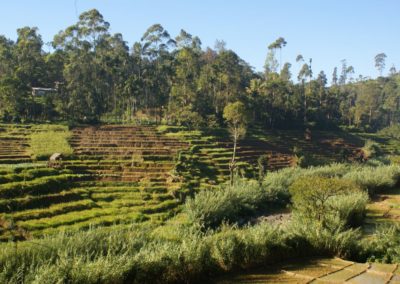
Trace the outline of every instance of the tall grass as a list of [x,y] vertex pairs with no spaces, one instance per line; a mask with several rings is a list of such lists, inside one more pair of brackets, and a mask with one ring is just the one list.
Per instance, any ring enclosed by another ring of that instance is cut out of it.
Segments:
[[359,254],[360,254],[360,258],[368,258],[369,261],[374,261],[386,263],[400,263],[400,224],[396,224],[391,226],[383,225],[377,229],[377,231],[373,237],[363,240],[362,249]]
[[71,136],[71,134],[67,127],[61,126],[48,126],[48,127],[38,132],[32,133],[30,137],[30,150],[33,157],[40,160],[46,159],[50,157],[54,153],[61,153],[65,155],[70,155],[73,151],[71,147],[68,142],[68,140]]
[[195,197],[188,200],[185,205],[185,212],[188,216],[191,222],[201,222],[206,228],[219,226],[224,221],[231,223],[236,222],[240,219],[244,219],[249,216],[260,210],[277,205],[277,201],[272,194],[261,187],[259,185],[256,181],[249,181],[236,179],[233,186],[228,185],[224,185],[217,189],[200,191]]
[[[367,197],[364,190],[340,192],[327,201],[328,208],[332,209],[332,214],[327,214],[328,221],[323,226],[311,216],[304,218],[304,214],[293,213],[291,220],[280,225],[273,225],[265,222],[252,226],[239,227],[231,224],[266,207],[288,202],[291,195],[289,187],[299,179],[303,177],[340,180],[345,184],[377,188],[383,184],[389,186],[397,183],[399,168],[384,166],[380,169],[369,166],[364,168],[356,165],[332,165],[331,167],[313,168],[308,170],[298,169],[289,169],[267,176],[261,188],[257,181],[238,180],[233,187],[227,186],[215,191],[203,191],[192,199],[188,200],[184,210],[189,218],[189,222],[158,227],[148,224],[134,224],[128,227],[116,226],[109,228],[90,228],[89,230],[72,233],[61,232],[55,235],[21,243],[17,246],[11,243],[1,245],[0,262],[0,283],[185,283],[204,282],[220,273],[248,268],[300,256],[319,255],[368,258],[375,254],[375,259],[389,259],[389,253],[385,253],[392,243],[397,248],[390,254],[391,260],[395,260],[398,254],[398,230],[391,233],[387,239],[381,238],[381,245],[372,242],[362,243],[360,230],[351,228],[353,218],[357,219],[365,207]],[[358,170],[365,175],[377,173],[386,182],[370,181],[354,177]],[[365,246],[375,244],[376,248],[367,250]]]
[[356,246],[359,239],[359,232],[354,230],[343,231],[340,227],[334,231],[322,230],[313,223],[292,222],[285,226],[278,226],[265,223],[250,227],[240,228],[224,225],[217,230],[204,232],[196,226],[175,226],[175,238],[163,238],[163,230],[157,229],[157,234],[153,234],[154,227],[134,225],[130,227],[107,230],[100,228],[93,228],[87,231],[73,234],[61,233],[55,236],[39,240],[25,242],[17,248],[11,244],[3,245],[0,257],[0,283],[178,283],[187,283],[204,282],[218,274],[229,271],[235,271],[300,256],[308,256],[318,253],[328,255],[350,255]]
[[298,168],[287,168],[280,171],[268,174],[264,181],[264,185],[267,191],[275,193],[276,196],[283,198],[289,198],[290,194],[288,190],[292,183],[296,180],[303,177],[315,177],[338,178],[349,180],[372,193],[387,188],[391,188],[397,185],[400,179],[400,165],[392,164],[387,165],[380,160],[373,160],[366,164],[341,164],[335,163],[330,165],[318,167],[311,167],[306,169]]

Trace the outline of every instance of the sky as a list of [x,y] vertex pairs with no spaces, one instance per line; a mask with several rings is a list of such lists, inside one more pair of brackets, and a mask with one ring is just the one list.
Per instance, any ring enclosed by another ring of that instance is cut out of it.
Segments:
[[[314,76],[324,69],[330,81],[334,66],[341,67],[341,59],[346,59],[348,64],[354,66],[356,78],[360,73],[364,76],[375,77],[379,74],[374,65],[374,58],[376,54],[383,52],[387,55],[385,74],[393,64],[400,70],[400,0],[394,0],[220,0],[63,0],[2,0],[0,7],[0,34],[16,41],[16,29],[25,26],[37,26],[45,44],[50,42],[56,33],[77,22],[79,14],[93,8],[97,8],[111,26],[111,33],[121,33],[130,46],[141,37],[148,27],[156,23],[161,24],[174,38],[182,29],[201,38],[203,48],[209,46],[213,48],[216,40],[224,40],[227,44],[226,48],[231,49],[258,71],[262,71],[268,49],[268,45],[279,37],[284,37],[288,45],[282,50],[282,62],[292,62],[292,73],[296,76],[299,67],[294,58],[301,53],[305,59],[312,58],[312,65]],[[48,46],[44,46],[45,51],[50,50]]]

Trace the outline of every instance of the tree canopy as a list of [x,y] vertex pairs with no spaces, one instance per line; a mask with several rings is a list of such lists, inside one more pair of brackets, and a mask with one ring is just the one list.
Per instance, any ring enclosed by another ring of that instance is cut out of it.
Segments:
[[[295,59],[299,67],[299,74],[292,74],[290,61],[282,60],[282,49],[289,43],[281,36],[267,46],[264,73],[257,72],[221,40],[216,41],[215,48],[203,47],[200,38],[182,29],[178,35],[173,36],[160,24],[154,24],[146,30],[140,40],[129,47],[120,33],[111,34],[110,25],[96,9],[80,14],[78,21],[55,35],[52,43],[53,51],[44,52],[42,39],[36,27],[23,27],[17,30],[18,37],[15,42],[0,35],[0,121],[39,121],[72,120],[89,123],[103,120],[110,121],[128,121],[143,119],[195,127],[224,125],[224,110],[226,106],[239,101],[247,110],[253,122],[267,128],[286,127],[299,127],[310,123],[322,127],[343,125],[371,130],[376,130],[400,122],[400,77],[394,65],[388,71],[388,76],[384,77],[386,53],[380,53],[373,59],[380,76],[376,80],[363,77],[354,78],[355,68],[344,58],[340,66],[329,72],[312,70],[312,60],[299,55]],[[33,87],[50,88],[56,91],[37,95],[32,94]],[[332,74],[332,79],[329,83],[326,74]],[[275,54],[279,49],[279,60]]]

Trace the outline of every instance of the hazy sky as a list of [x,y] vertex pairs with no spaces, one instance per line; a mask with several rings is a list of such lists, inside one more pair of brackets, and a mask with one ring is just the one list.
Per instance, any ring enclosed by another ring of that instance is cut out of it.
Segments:
[[50,0],[3,0],[0,7],[0,33],[14,40],[16,39],[16,29],[25,26],[37,26],[45,42],[49,42],[57,32],[76,22],[79,14],[92,8],[97,8],[111,25],[111,32],[121,32],[130,46],[141,37],[145,30],[152,24],[159,23],[173,36],[177,35],[181,27],[193,35],[199,36],[203,43],[203,47],[214,45],[216,39],[224,39],[227,43],[227,48],[234,50],[241,57],[257,70],[261,72],[265,59],[268,45],[281,35],[289,43],[283,50],[283,62],[288,61],[293,64],[292,72],[297,73],[296,55],[301,53],[306,59],[312,57],[314,76],[323,69],[327,74],[330,81],[333,68],[339,66],[342,59],[347,59],[349,65],[354,66],[356,74],[374,77],[378,74],[374,66],[374,56],[382,51],[387,54],[386,73],[393,64],[400,70],[400,0],[274,0],[199,0],[195,1],[183,0]]

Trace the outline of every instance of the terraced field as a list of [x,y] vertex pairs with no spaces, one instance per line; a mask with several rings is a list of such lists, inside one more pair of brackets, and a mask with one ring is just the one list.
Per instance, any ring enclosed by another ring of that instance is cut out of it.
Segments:
[[5,163],[10,164],[22,163],[31,161],[30,156],[28,152],[29,144],[29,138],[30,130],[31,126],[27,125],[14,125],[11,127],[8,125],[0,124],[0,163],[3,164]]
[[[98,128],[94,127],[75,128],[70,140],[74,153],[62,162],[62,169],[46,169],[46,163],[32,163],[18,166],[0,165],[2,172],[0,183],[0,208],[2,233],[0,235],[2,239],[17,237],[21,239],[53,232],[64,228],[78,229],[94,225],[106,225],[136,221],[140,222],[145,221],[161,222],[175,214],[181,201],[175,196],[180,188],[180,182],[173,179],[169,172],[173,169],[178,151],[187,147],[187,143],[157,133],[154,127],[103,126]],[[25,151],[29,151],[28,138],[25,138]]]
[[[30,145],[30,137],[32,133],[44,132],[58,128],[68,132],[65,127],[37,125],[0,125],[0,216],[0,239],[17,238],[24,239],[57,231],[61,229],[79,229],[94,225],[126,224],[134,221],[139,222],[147,221],[160,223],[179,212],[182,197],[193,190],[214,187],[228,179],[232,144],[228,134],[223,131],[190,131],[180,128],[169,127],[106,125],[95,127],[80,127],[73,129],[67,136],[73,153],[65,156],[60,169],[48,169],[45,162],[37,163]],[[337,160],[341,157],[340,151],[342,147],[350,148],[350,156],[358,150],[357,146],[348,139],[330,134],[319,132],[315,134],[312,141],[305,141],[301,131],[264,132],[252,130],[247,139],[240,142],[238,149],[238,174],[248,176],[255,175],[258,156],[267,154],[269,158],[268,170],[276,170],[294,164],[293,146],[298,145],[302,151],[317,154],[326,159]]]
[[269,267],[244,273],[239,275],[222,278],[215,282],[221,284],[230,283],[320,283],[369,283],[373,284],[388,283],[400,283],[400,268],[398,264],[360,263],[356,263],[335,258],[336,259],[306,259]]
[[[305,140],[303,131],[264,131],[252,129],[245,140],[239,142],[237,149],[237,158],[238,174],[251,177],[257,172],[257,159],[262,155],[268,156],[268,171],[278,170],[287,167],[293,166],[296,162],[295,156],[293,151],[295,147],[304,155],[312,156],[314,160],[318,160],[323,163],[336,162],[347,160],[352,160],[360,154],[360,149],[363,145],[363,141],[355,136],[342,133],[336,133],[319,131],[315,131],[311,140]],[[195,169],[186,169],[180,172],[186,179],[187,183],[194,188],[208,188],[225,181],[229,178],[229,162],[232,156],[232,143],[228,133],[221,130],[212,132],[206,131],[188,131],[172,127],[169,128],[161,127],[161,131],[167,135],[190,143],[191,147],[189,151],[183,151],[181,157],[195,166]]]
[[400,152],[400,140],[395,138],[379,134],[371,133],[354,133],[354,135],[356,135],[365,141],[366,140],[371,140],[379,144],[385,154],[399,154]]

